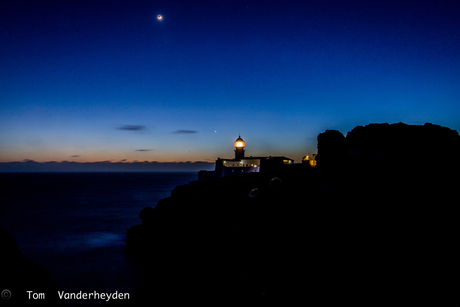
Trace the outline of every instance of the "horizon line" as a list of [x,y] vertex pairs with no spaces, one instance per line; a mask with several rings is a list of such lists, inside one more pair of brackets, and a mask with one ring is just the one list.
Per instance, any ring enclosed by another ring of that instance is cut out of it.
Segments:
[[125,161],[121,160],[117,161],[110,160],[94,161],[88,161],[84,162],[80,161],[67,161],[69,160],[57,161],[54,160],[50,161],[44,161],[42,162],[29,159],[23,159],[25,160],[17,161],[0,161],[0,163],[76,163],[80,164],[97,163],[123,163],[127,164],[132,163],[183,163],[215,163],[215,161],[211,162],[212,161],[206,161],[202,160],[194,161],[186,160],[188,161],[167,161],[163,162],[154,160],[150,161],[145,160],[141,161],[137,160],[131,161]]

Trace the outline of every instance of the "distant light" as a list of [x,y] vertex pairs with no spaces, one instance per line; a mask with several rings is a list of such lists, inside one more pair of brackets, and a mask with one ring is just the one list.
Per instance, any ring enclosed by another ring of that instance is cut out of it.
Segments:
[[158,16],[157,14],[157,19],[158,21],[162,21],[163,20],[163,16],[159,14]]

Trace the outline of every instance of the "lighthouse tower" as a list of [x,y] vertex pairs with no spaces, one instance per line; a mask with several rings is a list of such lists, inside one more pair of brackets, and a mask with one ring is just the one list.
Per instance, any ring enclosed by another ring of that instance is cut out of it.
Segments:
[[244,154],[245,150],[244,151],[245,144],[244,140],[239,136],[234,143],[235,149],[235,159],[242,159],[244,158]]

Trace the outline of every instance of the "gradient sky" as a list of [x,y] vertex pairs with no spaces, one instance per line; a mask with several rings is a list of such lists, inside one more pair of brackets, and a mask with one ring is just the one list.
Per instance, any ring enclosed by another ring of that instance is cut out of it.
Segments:
[[[233,143],[239,133],[246,142],[246,155],[284,155],[299,162],[303,155],[316,153],[316,136],[327,129],[336,129],[345,134],[356,126],[382,122],[415,124],[434,123],[460,131],[460,1],[334,1],[320,0],[288,1],[115,1],[79,1],[2,0],[0,4],[0,163],[28,159],[39,161],[159,161],[213,161],[217,158],[233,157]],[[427,147],[426,155],[434,155],[436,148]],[[156,17],[159,13],[165,17],[160,22]]]

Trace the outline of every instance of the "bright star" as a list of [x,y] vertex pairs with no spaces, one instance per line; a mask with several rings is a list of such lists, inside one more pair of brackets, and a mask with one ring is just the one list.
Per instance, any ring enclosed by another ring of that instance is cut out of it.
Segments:
[[159,14],[158,16],[157,14],[157,19],[158,21],[162,21],[163,20],[163,16]]

